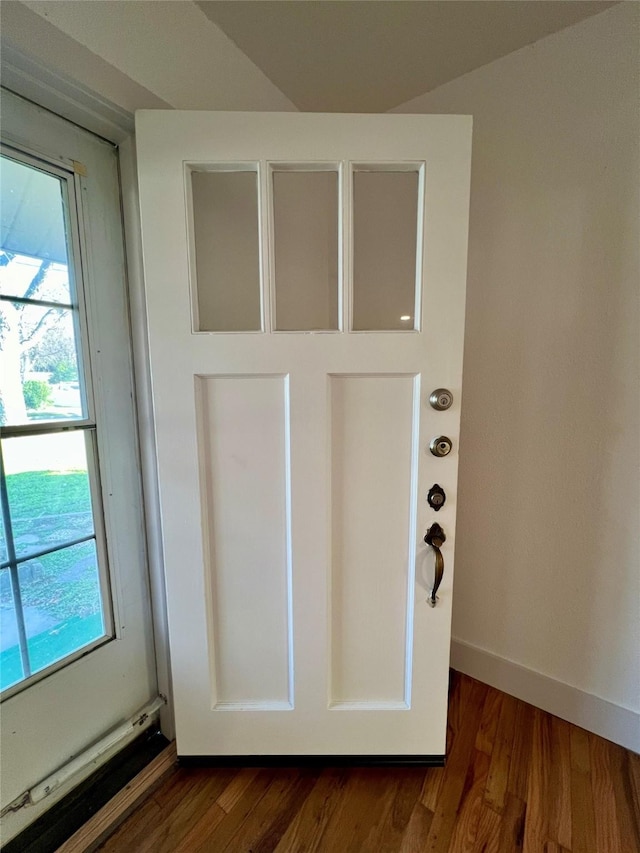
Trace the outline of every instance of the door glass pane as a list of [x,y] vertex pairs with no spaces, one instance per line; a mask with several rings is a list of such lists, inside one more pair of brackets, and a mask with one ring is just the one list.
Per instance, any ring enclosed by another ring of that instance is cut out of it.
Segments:
[[419,175],[417,171],[353,171],[353,241],[353,330],[411,330],[415,328],[417,227]]
[[72,304],[68,270],[67,239],[64,210],[66,202],[65,183],[55,176],[2,155],[0,159],[0,234],[2,254],[0,261],[0,294]]
[[93,536],[94,528],[84,431],[12,438],[3,441],[3,454],[15,552],[19,558],[88,536]]
[[193,238],[195,249],[196,293],[197,315],[196,331],[256,331],[261,329],[260,275],[257,176],[255,171],[214,172],[192,171],[191,176],[193,207]]
[[281,330],[333,330],[338,328],[338,175],[336,171],[299,172],[293,171],[274,171],[273,178],[276,314],[276,329]]

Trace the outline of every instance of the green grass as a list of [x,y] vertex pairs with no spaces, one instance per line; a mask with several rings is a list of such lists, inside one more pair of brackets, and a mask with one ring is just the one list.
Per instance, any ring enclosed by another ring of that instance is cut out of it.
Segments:
[[87,473],[83,471],[64,472],[48,471],[30,472],[7,475],[7,485],[12,517],[17,519],[21,517],[36,518],[44,515],[57,514],[65,514],[90,510],[91,500]]
[[[102,635],[102,613],[95,547],[95,542],[92,540],[24,562],[19,568],[20,586],[23,608],[45,623],[44,628],[28,640],[32,668],[35,672]],[[40,471],[7,475],[7,487],[17,554],[22,556],[93,533],[90,490],[87,473],[82,471],[61,472]],[[0,680],[3,686],[20,679],[21,669],[18,646],[12,646],[0,654]],[[3,569],[0,590],[0,615],[8,613],[14,604],[7,571]],[[6,544],[0,540],[0,550],[5,558]]]

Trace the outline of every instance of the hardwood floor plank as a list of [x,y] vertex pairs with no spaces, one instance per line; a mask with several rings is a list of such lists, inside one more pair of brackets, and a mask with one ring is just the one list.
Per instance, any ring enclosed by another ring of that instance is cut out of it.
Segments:
[[484,801],[481,806],[476,837],[472,849],[473,853],[503,853],[500,848],[501,815],[496,812]]
[[534,709],[532,705],[518,700],[514,729],[514,739],[512,748],[507,787],[508,792],[522,801],[526,801],[528,788],[533,729]]
[[595,836],[597,853],[621,853],[624,849],[621,842],[620,831],[617,821],[615,794],[611,775],[612,771],[610,759],[609,742],[590,733],[589,738],[592,788],[595,807]]
[[534,709],[531,759],[527,795],[527,807],[523,847],[524,853],[538,853],[543,850],[548,839],[549,793],[548,775],[551,764],[550,745],[550,716],[538,709]]
[[227,814],[232,810],[233,806],[237,803],[258,774],[260,768],[251,768],[247,767],[240,770],[231,781],[216,801],[219,807]]
[[493,748],[504,694],[496,690],[490,690],[487,695],[483,708],[475,746],[477,750],[491,756]]
[[636,796],[632,780],[630,753],[616,744],[609,743],[609,748],[611,775],[615,799],[617,820],[620,830],[620,836],[623,843],[629,845],[630,849],[640,851],[640,800]]
[[632,797],[637,809],[640,809],[640,755],[629,751],[627,751],[627,756],[629,764],[629,775],[632,792]]
[[[457,732],[464,726],[469,724],[474,725],[474,721],[469,721],[468,716],[462,715],[462,709],[468,707],[468,701],[475,681],[467,676],[453,672],[450,688],[450,701],[447,725],[447,755],[450,755]],[[431,812],[435,811],[444,777],[444,768],[429,768],[426,773],[421,798],[422,804]],[[476,724],[480,726],[480,718]]]
[[443,768],[396,767],[286,768],[180,768],[173,771],[98,849],[107,853],[365,853],[640,853],[640,757],[585,731],[458,673],[451,680],[447,765]]
[[526,813],[526,803],[522,800],[508,792],[501,821],[498,850],[510,853],[519,853],[523,850],[524,836],[524,829]]
[[[258,773],[229,813],[224,815],[211,831],[209,821],[209,816],[205,813],[191,830],[190,838],[186,837],[178,849],[179,853],[211,853],[212,847],[217,850],[223,850],[256,808],[267,791],[273,780],[277,771],[271,768],[264,768]],[[222,811],[216,802],[214,803],[213,816],[217,815],[217,810]]]
[[575,726],[571,726],[570,738],[571,764],[572,768],[585,773],[590,773],[591,767],[589,740],[589,733],[585,730]]
[[312,790],[276,847],[274,853],[294,853],[294,851],[305,851],[305,853],[316,853],[328,822],[341,801],[342,794],[349,772],[347,768],[331,768],[323,771]]
[[491,759],[489,755],[476,749],[474,758],[469,766],[455,825],[449,848],[450,853],[466,853],[473,850],[474,845],[477,834],[481,810],[485,792]]
[[406,830],[403,836],[400,848],[399,853],[421,853],[426,849],[426,845],[433,818],[433,812],[429,811],[419,800],[414,808]]
[[515,722],[518,702],[514,697],[503,695],[499,718],[486,786],[485,801],[493,809],[501,813],[504,808],[507,790],[515,728]]
[[[176,779],[173,794],[165,799],[163,808],[161,796],[158,801],[166,816],[145,839],[138,844],[138,853],[173,853],[179,846],[184,836],[188,834],[193,824],[199,819],[201,814],[215,805],[215,801],[237,771],[223,767],[214,774],[201,769],[192,777],[188,770],[180,770],[181,779]],[[194,784],[190,787],[184,783],[193,778]]]
[[473,750],[480,721],[480,713],[486,697],[487,687],[478,682],[472,680],[468,694],[463,699],[468,717],[466,725],[460,720],[444,770],[441,787],[425,848],[426,851],[448,851],[470,763],[473,757]]
[[131,845],[131,849],[141,850],[146,838],[158,829],[177,804],[184,798],[190,796],[190,792],[197,787],[199,777],[191,776],[177,768],[171,776],[145,803],[145,807],[155,806],[156,819],[143,826],[137,823],[134,827],[129,828],[129,821],[125,822],[120,830],[110,837],[103,849],[120,853],[124,846],[109,846],[114,840],[121,845],[126,844]]
[[571,764],[571,803],[572,825],[572,853],[596,853],[595,826],[595,818],[589,750],[589,736],[585,730],[572,726],[570,736]]
[[563,847],[570,850],[572,846],[571,787],[571,769],[570,724],[556,717],[551,717],[551,733],[550,737],[551,751],[551,765],[549,769],[549,794],[550,798],[548,827],[549,839]]
[[278,774],[267,791],[241,828],[232,838],[225,849],[231,853],[241,850],[246,850],[252,853],[272,853],[306,798],[314,786],[319,774],[317,769],[303,768],[299,770],[293,770]]
[[202,843],[202,839],[212,837],[218,826],[224,819],[227,814],[215,801],[205,810],[182,837],[175,849],[174,853],[191,853],[191,851],[198,848]]
[[135,820],[130,819],[119,826],[99,848],[104,853],[120,853],[126,848],[125,844],[130,845],[129,849],[137,850],[138,841],[151,831],[158,823],[162,816],[162,810],[154,799],[150,798],[139,807],[134,814]]
[[395,853],[400,849],[403,837],[422,789],[424,774],[424,769],[415,767],[398,770],[396,776],[395,792],[392,798],[391,804],[377,832],[368,836],[367,841],[362,847],[363,852],[369,850],[373,853]]
[[419,801],[431,812],[435,811],[440,794],[442,783],[444,776],[444,768],[427,768]]
[[325,853],[343,853],[360,851],[379,831],[391,806],[395,792],[393,786],[394,771],[380,767],[371,768],[352,768],[342,794],[338,807],[327,822],[318,849]]
[[[449,711],[447,721],[448,740],[447,745],[447,752],[449,752],[452,744],[451,742],[459,731],[463,730],[468,722],[468,704],[471,697],[480,682],[466,675],[454,672],[450,690]],[[484,686],[486,691],[484,697],[479,706],[473,710],[478,720],[474,723],[477,732],[480,721],[480,716],[489,687]]]

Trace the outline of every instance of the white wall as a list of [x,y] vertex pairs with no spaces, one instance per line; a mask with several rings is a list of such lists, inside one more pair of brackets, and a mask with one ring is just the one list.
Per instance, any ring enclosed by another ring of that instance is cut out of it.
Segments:
[[634,3],[621,5],[483,67],[398,108],[397,112],[468,113],[474,115],[474,136],[457,556],[454,614],[454,664],[640,751],[640,711],[639,396],[639,222],[638,33],[639,7]]

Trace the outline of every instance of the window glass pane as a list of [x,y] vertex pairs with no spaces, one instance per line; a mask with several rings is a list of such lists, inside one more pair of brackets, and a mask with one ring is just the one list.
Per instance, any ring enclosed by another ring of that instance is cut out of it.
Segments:
[[408,330],[415,328],[415,302],[418,197],[418,172],[366,171],[355,171],[353,175],[354,237],[353,326],[354,330]]
[[2,569],[0,573],[0,690],[3,690],[24,678],[24,674],[19,644],[16,614],[11,587],[10,573],[8,569]]
[[276,313],[276,329],[281,330],[329,330],[338,328],[338,174],[334,171],[302,172],[290,171],[274,171],[273,178]]
[[3,454],[14,544],[17,558],[94,534],[94,528],[84,431],[22,437],[3,440]]
[[[4,251],[0,258],[0,291],[2,295],[68,304],[70,303],[68,269],[67,265],[29,257],[21,254]],[[32,294],[31,298],[26,294]]]
[[80,419],[84,417],[74,325],[74,311],[66,308],[53,308],[1,299],[0,309],[0,425],[13,425],[67,419]]
[[65,183],[55,176],[4,156],[0,157],[0,235],[2,256],[0,264],[3,268],[0,278],[0,294],[71,303],[68,271],[67,240],[64,211]]
[[6,538],[3,520],[0,514],[0,563],[4,563],[8,559],[8,555]]
[[203,172],[193,171],[191,175],[193,206],[198,331],[253,331],[261,329],[260,278],[258,217],[257,173],[253,171],[217,172]]
[[105,635],[102,613],[99,576],[95,544],[93,540],[82,544],[63,549],[24,563],[19,566],[20,589],[28,644],[29,660],[32,672],[36,672],[54,663],[99,638]]

